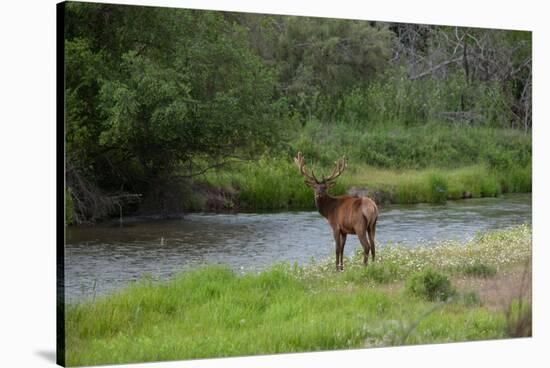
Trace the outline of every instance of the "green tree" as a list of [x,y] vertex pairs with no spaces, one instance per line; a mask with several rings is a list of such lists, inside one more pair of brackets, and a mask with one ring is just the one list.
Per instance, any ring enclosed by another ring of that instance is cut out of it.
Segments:
[[[70,173],[79,175],[92,185],[106,192],[123,191],[146,192],[155,181],[175,175],[191,175],[232,156],[255,156],[277,141],[279,126],[284,120],[285,113],[275,101],[276,82],[273,73],[265,67],[261,59],[250,51],[247,41],[247,30],[235,23],[229,23],[221,13],[189,10],[72,3],[67,6],[66,49],[67,156]],[[91,191],[72,188],[73,196],[79,196]],[[70,179],[68,184],[76,186],[81,180]]]
[[332,118],[343,111],[342,97],[358,86],[366,84],[387,67],[392,54],[392,33],[386,25],[360,21],[296,17],[284,17],[282,23],[283,29],[275,46],[280,86],[289,96],[293,107],[305,115],[317,114],[321,117]]

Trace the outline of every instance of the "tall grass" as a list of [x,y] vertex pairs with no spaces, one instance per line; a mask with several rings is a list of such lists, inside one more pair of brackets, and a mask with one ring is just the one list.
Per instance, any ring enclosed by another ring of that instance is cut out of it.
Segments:
[[266,271],[241,275],[222,267],[206,267],[185,272],[168,282],[140,281],[117,293],[91,301],[67,306],[66,324],[67,365],[78,365],[183,359],[322,350],[498,338],[509,336],[506,312],[486,308],[480,303],[463,303],[459,297],[442,305],[379,285],[415,276],[420,264],[446,274],[461,273],[459,265],[466,266],[475,257],[485,264],[498,265],[499,272],[504,268],[530,258],[531,233],[529,228],[523,227],[481,236],[466,246],[447,244],[433,250],[416,247],[415,251],[382,246],[376,263],[363,268],[359,255],[347,260],[348,268],[342,273],[333,271],[333,260],[307,266],[276,265]]
[[[392,71],[392,73],[372,81],[367,86],[357,87],[342,98],[333,116],[337,116],[344,121],[362,123],[366,122],[373,123],[384,121],[390,121],[404,125],[414,125],[423,124],[427,121],[445,119],[449,112],[461,112],[466,107],[470,114],[468,120],[477,125],[481,124],[494,127],[505,127],[516,118],[508,107],[508,98],[502,90],[501,86],[495,83],[482,83],[474,85],[469,85],[462,71],[456,71],[443,79],[433,78],[424,78],[417,80],[410,80],[405,73]],[[451,121],[458,119],[446,119]]]
[[483,127],[460,127],[434,122],[421,125],[405,126],[390,121],[377,123],[352,123],[338,122],[327,124],[312,120],[297,132],[290,145],[293,152],[301,150],[306,157],[324,166],[330,166],[341,154],[346,154],[352,162],[381,168],[396,169],[416,169],[432,167],[443,168],[456,168],[484,163],[493,168],[524,167],[531,162],[531,136],[521,131],[509,129],[498,129]]
[[[498,171],[483,165],[476,165],[453,169],[443,169],[431,168],[415,170],[405,169],[382,169],[369,166],[350,164],[350,168],[337,182],[336,187],[331,190],[331,194],[336,195],[344,194],[351,188],[367,189],[368,193],[383,202],[404,204],[417,203],[438,203],[465,197],[494,197],[506,192],[531,192],[531,172],[530,167]],[[235,188],[238,193],[236,198],[240,209],[314,209],[313,190],[305,185],[303,179],[290,159],[279,158],[275,159],[264,158],[254,163],[241,164],[231,170],[207,174],[206,179],[211,185]],[[315,172],[328,173],[331,168],[317,166]]]
[[350,184],[386,191],[390,202],[395,203],[438,203],[465,197],[493,197],[508,192],[531,192],[530,170],[514,171],[499,171],[491,169],[484,165],[474,165],[455,169],[394,170],[383,170],[366,167],[359,170],[352,177],[348,179]]
[[[299,173],[293,162],[285,158],[264,158],[256,162],[240,165],[231,170],[218,172],[209,174],[206,180],[211,184],[221,186],[231,186],[239,191],[237,197],[240,209],[313,209],[313,190],[304,184],[304,179]],[[341,194],[345,192],[345,185],[340,182],[333,189],[334,193]]]
[[335,160],[344,154],[349,158],[349,168],[337,182],[332,194],[344,194],[351,186],[366,189],[379,200],[392,203],[417,203],[422,202],[439,203],[465,197],[490,197],[510,192],[531,192],[531,137],[519,131],[476,127],[461,128],[439,124],[429,124],[418,126],[407,126],[388,123],[375,125],[371,127],[359,124],[337,123],[328,125],[312,120],[296,133],[286,151],[270,153],[256,162],[237,164],[231,168],[209,173],[203,179],[212,185],[236,189],[239,195],[235,198],[240,209],[314,209],[312,190],[304,185],[303,181],[292,161],[294,155],[300,150],[304,154],[308,166],[318,174],[329,173]]

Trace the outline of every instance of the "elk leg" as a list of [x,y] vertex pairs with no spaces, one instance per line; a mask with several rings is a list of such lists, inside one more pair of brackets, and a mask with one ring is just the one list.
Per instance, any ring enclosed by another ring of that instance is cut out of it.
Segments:
[[362,246],[364,251],[364,255],[363,262],[365,266],[368,264],[368,257],[370,249],[370,245],[366,235],[365,234],[365,233],[360,234],[362,235],[358,235],[358,237]]
[[340,233],[340,270],[343,270],[343,257],[344,249],[346,241],[347,235],[342,233]]
[[375,227],[376,221],[371,227],[368,232],[369,242],[371,247],[372,255],[372,259],[374,262],[375,258],[375,244],[374,240],[375,234]]
[[333,234],[335,241],[336,264],[336,270],[339,271],[340,269],[340,262],[341,248],[342,248],[341,244],[341,240],[339,232],[335,231]]

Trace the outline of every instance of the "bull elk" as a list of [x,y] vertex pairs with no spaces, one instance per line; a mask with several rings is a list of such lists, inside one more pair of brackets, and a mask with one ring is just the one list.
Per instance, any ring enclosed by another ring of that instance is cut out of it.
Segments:
[[336,184],[336,180],[347,167],[347,158],[344,156],[337,161],[335,167],[330,175],[319,180],[315,176],[312,170],[310,175],[306,169],[303,155],[299,151],[294,160],[299,169],[300,173],[305,177],[305,184],[314,189],[315,195],[315,204],[320,214],[327,219],[331,227],[336,245],[336,270],[343,270],[343,253],[347,235],[352,234],[357,234],[364,251],[363,263],[366,266],[368,262],[369,251],[372,251],[372,259],[374,262],[375,254],[375,245],[374,241],[376,224],[378,216],[378,209],[374,201],[367,197],[352,197],[347,195],[339,196],[331,196],[327,191]]

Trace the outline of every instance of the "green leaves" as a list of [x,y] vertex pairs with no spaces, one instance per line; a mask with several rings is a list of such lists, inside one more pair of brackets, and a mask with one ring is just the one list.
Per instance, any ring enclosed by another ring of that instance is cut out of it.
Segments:
[[340,112],[335,109],[339,99],[354,88],[371,80],[375,74],[388,68],[392,50],[392,34],[386,26],[372,26],[367,22],[332,19],[304,18],[289,18],[281,19],[284,28],[275,45],[280,84],[291,97],[293,106],[306,116],[315,113],[317,117],[330,116]]
[[100,99],[105,128],[100,135],[100,144],[120,145],[130,151],[145,140],[153,144],[163,145],[168,151],[170,142],[182,136],[184,132],[189,110],[187,101],[191,100],[186,73],[158,63],[133,51],[129,51],[122,56],[121,73],[118,79],[105,81],[100,91]]
[[197,170],[230,156],[245,156],[260,153],[278,141],[279,127],[285,122],[283,106],[274,104],[276,87],[274,73],[265,67],[259,56],[253,54],[247,42],[248,30],[217,12],[105,5],[73,4],[67,8],[69,21],[66,28],[67,76],[67,155],[77,168],[90,167],[87,175],[105,190],[117,190],[129,184],[138,192],[148,192],[150,183],[175,174],[189,174],[186,170]]

